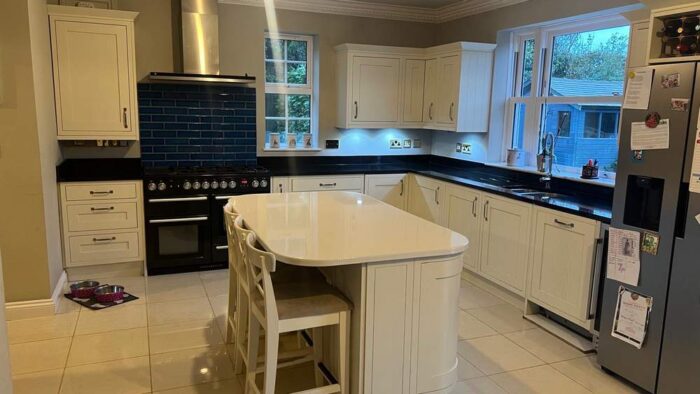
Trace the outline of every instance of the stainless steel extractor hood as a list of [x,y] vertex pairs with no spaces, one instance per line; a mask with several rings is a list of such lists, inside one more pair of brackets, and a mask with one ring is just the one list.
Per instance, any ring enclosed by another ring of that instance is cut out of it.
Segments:
[[214,83],[237,84],[252,84],[256,78],[247,75],[243,76],[220,75],[219,60],[218,6],[216,0],[172,0],[174,29],[173,42],[175,57],[174,61],[176,72],[151,72],[148,77],[149,82],[178,83]]

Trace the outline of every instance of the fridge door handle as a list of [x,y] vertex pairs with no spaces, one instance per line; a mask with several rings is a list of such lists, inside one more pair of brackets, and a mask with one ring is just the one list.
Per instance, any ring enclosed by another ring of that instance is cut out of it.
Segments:
[[604,243],[604,238],[596,238],[594,246],[593,262],[591,270],[591,278],[589,286],[589,294],[587,310],[587,319],[591,320],[595,318],[597,313],[597,305],[599,296],[598,291],[599,290],[597,285],[600,281],[600,276],[602,271],[602,267],[604,248],[600,247]]

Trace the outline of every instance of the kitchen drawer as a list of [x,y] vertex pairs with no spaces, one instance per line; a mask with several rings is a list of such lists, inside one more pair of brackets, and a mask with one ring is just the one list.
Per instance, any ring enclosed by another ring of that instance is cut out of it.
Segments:
[[87,235],[68,235],[69,254],[66,263],[67,266],[76,266],[97,265],[140,260],[139,231],[134,232],[114,233],[106,233]]
[[68,184],[64,185],[65,191],[65,197],[66,201],[104,200],[123,199],[137,198],[137,192],[138,182],[110,183],[97,182],[88,184]]
[[100,202],[91,204],[77,204],[67,205],[66,212],[67,229],[69,232],[84,231],[89,231],[112,230],[138,228],[139,226],[137,202]]
[[316,176],[294,177],[291,178],[290,186],[292,192],[321,191],[330,190],[363,192],[364,184],[364,175],[353,175],[351,176]]

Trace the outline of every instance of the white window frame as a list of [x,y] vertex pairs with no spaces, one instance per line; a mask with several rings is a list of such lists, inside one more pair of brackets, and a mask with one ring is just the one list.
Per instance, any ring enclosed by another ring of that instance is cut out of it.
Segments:
[[[511,95],[507,100],[506,123],[503,152],[512,147],[513,141],[513,130],[515,126],[515,109],[518,104],[526,104],[525,121],[525,128],[523,138],[523,150],[533,153],[528,156],[529,164],[534,166],[535,156],[538,150],[545,104],[617,104],[622,105],[624,95],[616,96],[604,96],[560,97],[549,96],[549,78],[551,69],[552,51],[554,37],[579,32],[583,32],[630,25],[627,20],[619,16],[600,18],[594,21],[557,23],[552,25],[516,30],[511,33],[512,70],[516,73],[513,79]],[[529,98],[520,96],[522,89],[522,55],[525,41],[535,39],[531,91]],[[580,168],[561,165],[556,164],[554,172],[580,173]],[[614,179],[615,173],[602,172],[606,177]]]
[[[306,69],[307,75],[306,84],[293,84],[285,83],[267,82],[266,76],[267,64],[269,60],[265,56],[265,50],[263,46],[264,75],[265,83],[264,93],[290,95],[310,95],[310,115],[308,119],[310,124],[309,130],[312,135],[313,148],[316,149],[317,139],[317,130],[315,118],[316,109],[315,102],[316,95],[314,89],[314,68],[315,64],[314,51],[314,37],[310,35],[292,34],[265,32],[264,39],[274,39],[300,41],[305,41],[307,49],[306,62]],[[267,139],[267,128],[266,124],[267,120],[281,120],[285,121],[286,130],[289,130],[289,121],[298,120],[307,120],[307,118],[290,118],[288,102],[285,102],[285,117],[268,117],[266,113],[264,115],[265,123],[264,127],[265,139]],[[285,60],[278,60],[285,64],[284,71],[286,80],[287,69],[286,63],[295,63]],[[302,150],[303,141],[298,140],[296,150]],[[267,142],[264,147],[269,148],[269,144]],[[266,96],[263,94],[263,102]]]

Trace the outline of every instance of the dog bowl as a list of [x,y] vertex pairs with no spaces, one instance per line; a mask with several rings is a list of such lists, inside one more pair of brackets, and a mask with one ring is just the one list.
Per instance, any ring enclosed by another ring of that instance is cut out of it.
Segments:
[[123,299],[124,293],[124,287],[119,285],[103,285],[96,288],[94,292],[94,295],[97,301],[101,303],[106,303],[118,301]]
[[90,298],[94,295],[95,290],[100,284],[99,282],[90,280],[86,280],[88,281],[83,281],[74,283],[70,285],[70,288],[72,296],[78,298]]

